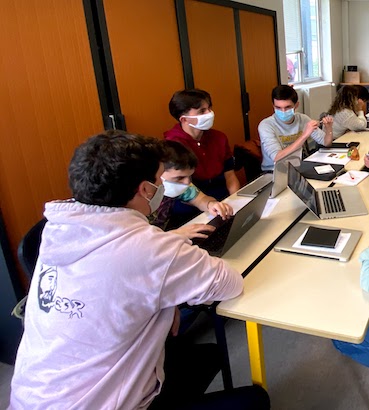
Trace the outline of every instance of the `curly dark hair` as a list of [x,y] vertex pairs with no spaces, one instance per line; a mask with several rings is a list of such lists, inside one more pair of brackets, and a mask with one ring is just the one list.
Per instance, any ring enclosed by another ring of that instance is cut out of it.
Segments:
[[69,184],[74,198],[79,202],[94,205],[113,207],[123,207],[134,197],[140,183],[145,180],[155,183],[157,170],[164,158],[164,151],[159,139],[130,134],[116,130],[103,133],[93,136],[76,148],[69,166]]
[[350,109],[348,110],[356,111],[357,105],[357,100],[359,97],[359,89],[352,85],[346,85],[339,89],[333,102],[328,112],[331,116],[345,109]]
[[169,103],[169,109],[170,113],[175,119],[179,121],[180,117],[186,113],[193,108],[197,109],[200,108],[203,101],[207,102],[210,108],[212,107],[212,103],[210,94],[204,90],[196,89],[186,89],[184,90],[175,92],[171,99]]

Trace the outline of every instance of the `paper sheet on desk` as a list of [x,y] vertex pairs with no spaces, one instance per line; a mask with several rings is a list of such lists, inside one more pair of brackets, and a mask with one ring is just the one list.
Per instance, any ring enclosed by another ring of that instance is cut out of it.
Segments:
[[346,174],[341,175],[334,180],[335,184],[336,183],[353,186],[358,184],[367,177],[369,176],[369,173],[364,171],[359,171],[354,170],[350,171],[345,173]]
[[234,214],[236,213],[253,199],[253,197],[249,196],[251,197],[243,197],[231,198],[229,197],[223,200],[222,202],[224,202],[228,204],[233,208],[234,212]]
[[296,241],[293,245],[294,248],[313,250],[317,250],[328,251],[334,253],[341,253],[345,247],[348,242],[351,235],[351,233],[343,233],[341,232],[337,240],[337,244],[336,244],[335,248],[320,247],[316,246],[311,246],[301,245],[301,242],[307,233],[308,227],[303,233]]
[[[246,197],[242,197],[244,198],[237,198],[231,199],[227,198],[222,202],[225,202],[232,206],[234,213],[236,213],[244,206],[252,200],[252,197],[248,198]],[[270,198],[267,202],[261,217],[261,219],[266,218],[269,216],[279,201],[279,199],[275,198],[274,199]],[[246,201],[244,200],[247,199]]]
[[267,218],[272,212],[278,203],[279,202],[279,198],[269,198],[267,202],[261,217],[261,219]]
[[346,165],[350,160],[350,158],[344,153],[333,153],[335,152],[330,153],[330,152],[326,153],[326,152],[322,153],[317,151],[304,160],[305,161],[310,161],[323,163],[330,164]]

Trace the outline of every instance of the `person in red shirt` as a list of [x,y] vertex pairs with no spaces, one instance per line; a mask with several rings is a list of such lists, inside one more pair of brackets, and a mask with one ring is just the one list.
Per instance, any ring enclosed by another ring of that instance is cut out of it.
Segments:
[[197,89],[187,89],[175,92],[170,101],[169,106],[170,113],[178,122],[173,128],[163,134],[165,139],[179,142],[191,149],[195,154],[198,160],[198,164],[192,178],[195,185],[203,192],[207,195],[215,197],[217,200],[221,200],[237,191],[241,187],[234,170],[234,159],[226,135],[220,131],[212,129],[214,118],[214,113],[211,109],[212,105],[211,97],[209,93],[203,90]]

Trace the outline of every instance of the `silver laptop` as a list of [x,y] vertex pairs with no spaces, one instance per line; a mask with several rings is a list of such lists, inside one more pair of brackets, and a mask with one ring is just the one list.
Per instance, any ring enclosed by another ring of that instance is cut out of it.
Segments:
[[257,178],[239,190],[237,193],[238,196],[253,196],[255,195],[265,187],[273,181],[273,174],[271,173],[266,173],[261,175]]
[[301,223],[297,223],[276,245],[274,249],[275,251],[299,254],[322,257],[337,260],[343,262],[347,262],[350,258],[356,246],[360,239],[362,232],[356,230],[330,227],[318,225],[317,228],[334,229],[340,229],[341,233],[346,234],[351,234],[343,249],[337,252],[333,249],[329,248],[306,246],[302,246],[297,242],[298,240],[308,228],[311,224]]
[[[219,216],[218,216],[211,220],[208,224],[218,228],[205,239],[196,238],[192,240],[193,244],[198,246],[206,250],[213,256],[222,256],[260,219],[270,194],[271,190],[271,182],[266,186],[256,195],[254,195],[253,199],[237,212],[232,218],[225,221]],[[207,234],[209,232],[203,232]]]
[[270,198],[274,198],[287,188],[288,176],[288,162],[297,167],[300,166],[301,162],[302,151],[300,147],[294,151],[287,156],[275,162],[273,177],[273,186]]
[[299,171],[290,163],[288,165],[288,186],[305,204],[319,219],[326,219],[355,216],[369,214],[363,201],[359,190],[356,186],[334,187],[315,189]]
[[274,173],[269,173],[263,174],[253,181],[248,184],[236,193],[240,196],[251,196],[256,194],[267,185],[273,180],[273,185],[271,193],[270,198],[274,198],[280,194],[283,190],[287,188],[287,182],[288,164],[290,161],[293,165],[298,166],[301,164],[301,159],[302,151],[300,147],[287,156],[275,162],[274,167]]

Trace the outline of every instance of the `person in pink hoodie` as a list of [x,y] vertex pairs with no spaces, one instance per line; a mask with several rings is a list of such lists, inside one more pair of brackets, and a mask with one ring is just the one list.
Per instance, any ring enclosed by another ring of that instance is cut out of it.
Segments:
[[[243,288],[242,276],[221,259],[212,257],[205,251],[195,246],[185,236],[163,231],[149,224],[147,216],[159,207],[164,191],[161,178],[163,171],[163,153],[158,140],[130,135],[120,131],[113,131],[93,136],[76,149],[69,167],[69,184],[74,198],[46,203],[44,215],[48,219],[42,234],[40,249],[27,300],[24,333],[18,350],[11,387],[10,409],[46,409],[63,410],[116,409],[125,410],[154,408],[189,409],[196,402],[206,403],[199,408],[216,408],[212,404],[223,403],[227,409],[269,409],[269,399],[267,393],[257,385],[209,396],[203,394],[207,385],[197,379],[205,368],[200,355],[191,355],[188,359],[196,359],[187,383],[178,383],[172,377],[183,374],[180,365],[164,380],[169,358],[164,364],[167,340],[178,331],[178,305],[184,302],[194,305],[232,298],[240,294]],[[175,357],[186,357],[185,345]]]

